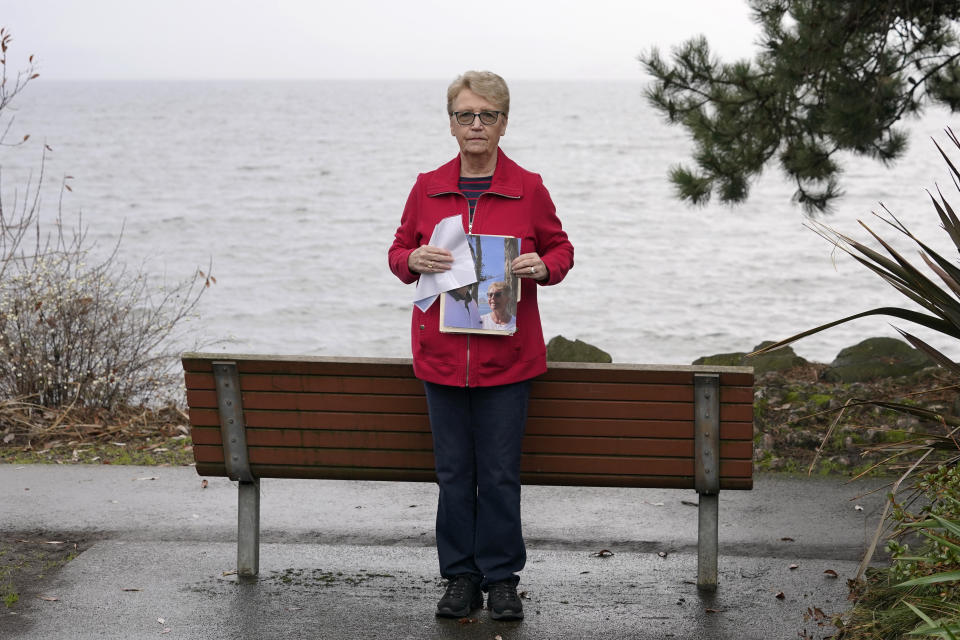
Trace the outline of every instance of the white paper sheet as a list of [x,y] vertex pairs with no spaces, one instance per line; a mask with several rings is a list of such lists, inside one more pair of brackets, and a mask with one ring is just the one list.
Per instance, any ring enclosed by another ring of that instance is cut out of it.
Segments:
[[454,215],[441,220],[435,227],[429,243],[431,245],[449,250],[453,255],[454,261],[451,269],[440,273],[421,274],[414,294],[414,304],[423,311],[427,310],[441,293],[477,282],[474,264],[463,228],[460,215]]

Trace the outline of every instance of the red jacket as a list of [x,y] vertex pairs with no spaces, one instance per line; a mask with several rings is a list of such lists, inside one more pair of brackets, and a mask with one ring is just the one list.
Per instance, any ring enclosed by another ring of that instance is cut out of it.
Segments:
[[[476,206],[473,224],[469,229],[469,209],[466,197],[459,192],[460,156],[433,171],[420,174],[409,196],[388,257],[391,270],[403,283],[414,283],[419,276],[408,269],[408,256],[416,248],[429,242],[436,224],[442,219],[458,213],[462,216],[464,230],[473,234],[507,235],[521,238],[520,253],[537,252],[549,270],[549,279],[539,284],[552,285],[561,281],[573,264],[573,248],[556,215],[555,207],[539,175],[525,170],[500,151],[490,190],[481,195]],[[510,336],[439,333],[439,299],[425,313],[413,306],[411,333],[415,375],[422,380],[453,386],[488,386],[514,383],[534,377],[546,371],[546,352],[537,303],[537,287],[532,279],[522,278],[515,333]]]

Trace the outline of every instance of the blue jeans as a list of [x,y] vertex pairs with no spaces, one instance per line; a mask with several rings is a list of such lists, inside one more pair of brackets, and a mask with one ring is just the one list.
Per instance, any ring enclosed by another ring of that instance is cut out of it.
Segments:
[[436,526],[437,545],[441,575],[448,579],[464,574],[484,586],[501,581],[519,582],[517,573],[525,566],[526,554],[522,535],[520,505],[521,488],[519,475],[522,439],[526,420],[530,381],[491,387],[455,387],[424,382],[434,445],[435,465],[439,488],[439,499]]

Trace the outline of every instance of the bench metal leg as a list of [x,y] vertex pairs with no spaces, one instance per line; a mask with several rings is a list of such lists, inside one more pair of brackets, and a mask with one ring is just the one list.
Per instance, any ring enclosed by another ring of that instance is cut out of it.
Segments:
[[258,482],[248,482],[240,481],[239,485],[237,571],[239,576],[256,576],[259,571],[260,493]]
[[717,589],[718,581],[718,510],[719,494],[699,494],[698,531],[698,573],[697,584],[699,589],[713,591]]

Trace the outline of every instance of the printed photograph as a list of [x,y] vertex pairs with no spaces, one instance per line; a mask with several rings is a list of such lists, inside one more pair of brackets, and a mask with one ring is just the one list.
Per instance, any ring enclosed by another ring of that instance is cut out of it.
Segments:
[[476,283],[446,292],[441,295],[441,331],[451,333],[477,333],[497,335],[512,335],[516,330],[516,311],[519,298],[519,279],[510,272],[510,264],[519,254],[519,238],[485,235],[468,235],[467,238],[477,277]]

